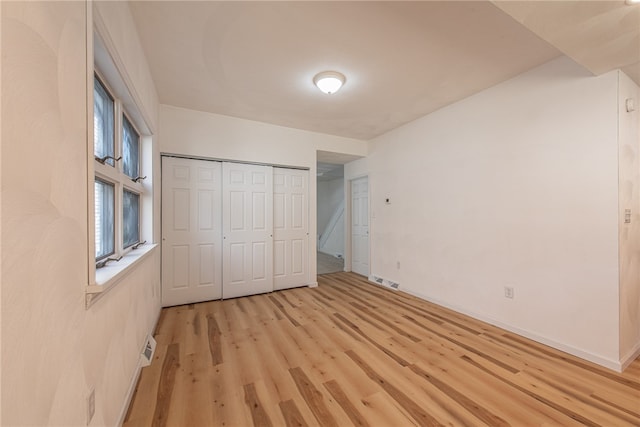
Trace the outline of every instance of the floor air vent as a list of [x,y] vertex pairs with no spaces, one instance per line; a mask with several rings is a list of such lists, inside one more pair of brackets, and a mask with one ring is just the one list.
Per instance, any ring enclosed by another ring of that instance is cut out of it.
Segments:
[[150,366],[156,347],[156,342],[154,338],[150,335],[148,335],[145,344],[143,351],[141,355],[142,363],[142,367]]

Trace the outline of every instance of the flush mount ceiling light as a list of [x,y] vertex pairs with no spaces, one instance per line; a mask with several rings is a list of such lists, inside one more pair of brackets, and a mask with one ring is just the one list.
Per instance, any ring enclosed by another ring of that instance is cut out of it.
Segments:
[[640,0],[626,0],[626,3],[627,5],[631,5],[640,4]]
[[316,75],[313,80],[314,84],[323,92],[327,94],[332,94],[337,92],[345,82],[346,79],[344,75],[338,72],[332,71],[324,71]]

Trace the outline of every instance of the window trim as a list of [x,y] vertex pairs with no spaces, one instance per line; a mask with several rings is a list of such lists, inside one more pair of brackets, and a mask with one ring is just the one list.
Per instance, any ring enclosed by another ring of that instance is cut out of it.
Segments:
[[[136,268],[158,245],[154,242],[154,216],[153,162],[153,134],[148,118],[135,93],[131,91],[131,82],[118,66],[120,62],[114,60],[107,46],[114,47],[102,40],[99,27],[87,26],[87,57],[94,60],[87,63],[86,85],[87,91],[87,102],[86,106],[87,118],[87,207],[88,211],[87,226],[88,269],[87,284],[85,288],[85,308],[90,307]],[[114,166],[97,162],[94,155],[94,81],[96,77],[114,102],[114,157],[120,157],[122,150],[122,124],[125,116],[138,136],[138,176],[149,176],[147,180],[135,181],[123,172],[122,161],[114,162]],[[118,262],[110,262],[104,267],[96,270],[95,231],[95,196],[94,183],[96,179],[115,184],[114,201],[115,223],[114,227],[115,241],[115,253],[123,258]],[[123,248],[123,219],[122,200],[124,188],[139,195],[138,230],[139,247],[135,244],[127,248]],[[90,12],[87,19],[93,19]]]
[[[123,160],[114,161],[114,165],[99,162],[94,153],[94,173],[95,179],[114,185],[114,231],[115,235],[114,242],[114,252],[108,255],[119,259],[128,253],[135,244],[125,248],[123,242],[123,195],[125,188],[129,191],[138,194],[141,200],[145,194],[144,184],[140,181],[136,182],[124,172]],[[140,144],[142,136],[132,122],[131,117],[125,110],[122,99],[117,96],[109,84],[105,83],[98,70],[94,70],[95,77],[101,84],[113,101],[114,105],[114,158],[121,158],[123,153],[123,145],[124,119],[128,120],[138,135],[138,150],[140,155]],[[140,172],[142,162],[139,155],[138,160],[138,172]],[[98,259],[94,256],[96,264],[105,258]],[[142,213],[139,205],[139,222]]]

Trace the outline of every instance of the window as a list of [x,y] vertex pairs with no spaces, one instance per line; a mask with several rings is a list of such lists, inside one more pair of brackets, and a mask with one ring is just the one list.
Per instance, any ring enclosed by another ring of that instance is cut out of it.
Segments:
[[127,248],[138,243],[140,241],[139,213],[140,212],[139,205],[139,195],[128,190],[124,190],[123,195],[123,244],[124,248]]
[[115,245],[114,222],[115,224],[114,193],[114,185],[103,181],[99,179],[95,179],[95,228],[96,232],[95,241],[96,260],[98,261],[113,254]]
[[125,115],[123,118],[123,169],[125,174],[134,179],[138,177],[139,169],[139,136],[135,129]]
[[110,91],[109,86],[96,74],[94,80],[94,187],[95,253],[96,271],[108,265],[113,265],[129,252],[137,248],[141,242],[142,199],[147,191],[144,185],[144,177],[140,176],[141,166],[140,161],[141,137],[129,115],[124,109],[122,101]]
[[114,166],[114,149],[115,145],[114,136],[114,101],[100,80],[96,77],[94,80],[94,153],[95,157],[101,159],[102,163],[106,161],[109,165]]

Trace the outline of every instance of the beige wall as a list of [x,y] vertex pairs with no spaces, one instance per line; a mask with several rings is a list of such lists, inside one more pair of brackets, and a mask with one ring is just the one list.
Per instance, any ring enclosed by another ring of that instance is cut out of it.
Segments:
[[[85,310],[85,290],[88,280],[89,249],[87,242],[87,199],[89,178],[87,170],[87,85],[88,67],[86,55],[91,25],[86,9],[92,3],[76,2],[3,2],[2,7],[2,272],[2,425],[86,425],[86,398],[91,387],[96,389],[96,412],[91,425],[115,425],[118,421],[139,362],[139,356],[146,334],[151,331],[159,313],[159,249],[155,250],[110,291],[90,308]],[[127,3],[114,2],[110,5],[100,5],[106,30],[132,35]],[[138,43],[119,44],[114,59],[136,85],[147,63],[134,55]],[[136,87],[144,113],[153,125],[157,100],[154,89]]]
[[[622,363],[629,363],[640,353],[640,89],[625,73],[619,72],[619,175],[619,199],[620,283],[620,355]],[[626,107],[626,99],[634,99],[635,111],[627,112]],[[631,209],[631,223],[625,223],[625,209]]]
[[[618,75],[615,71],[596,78],[566,57],[560,58],[410,123],[373,140],[367,161],[345,167],[346,180],[366,166],[370,184],[371,227],[371,274],[400,282],[401,289],[491,322],[614,369],[619,369],[618,222]],[[504,286],[514,287],[515,299],[504,297]],[[392,204],[383,203],[388,196]]]

